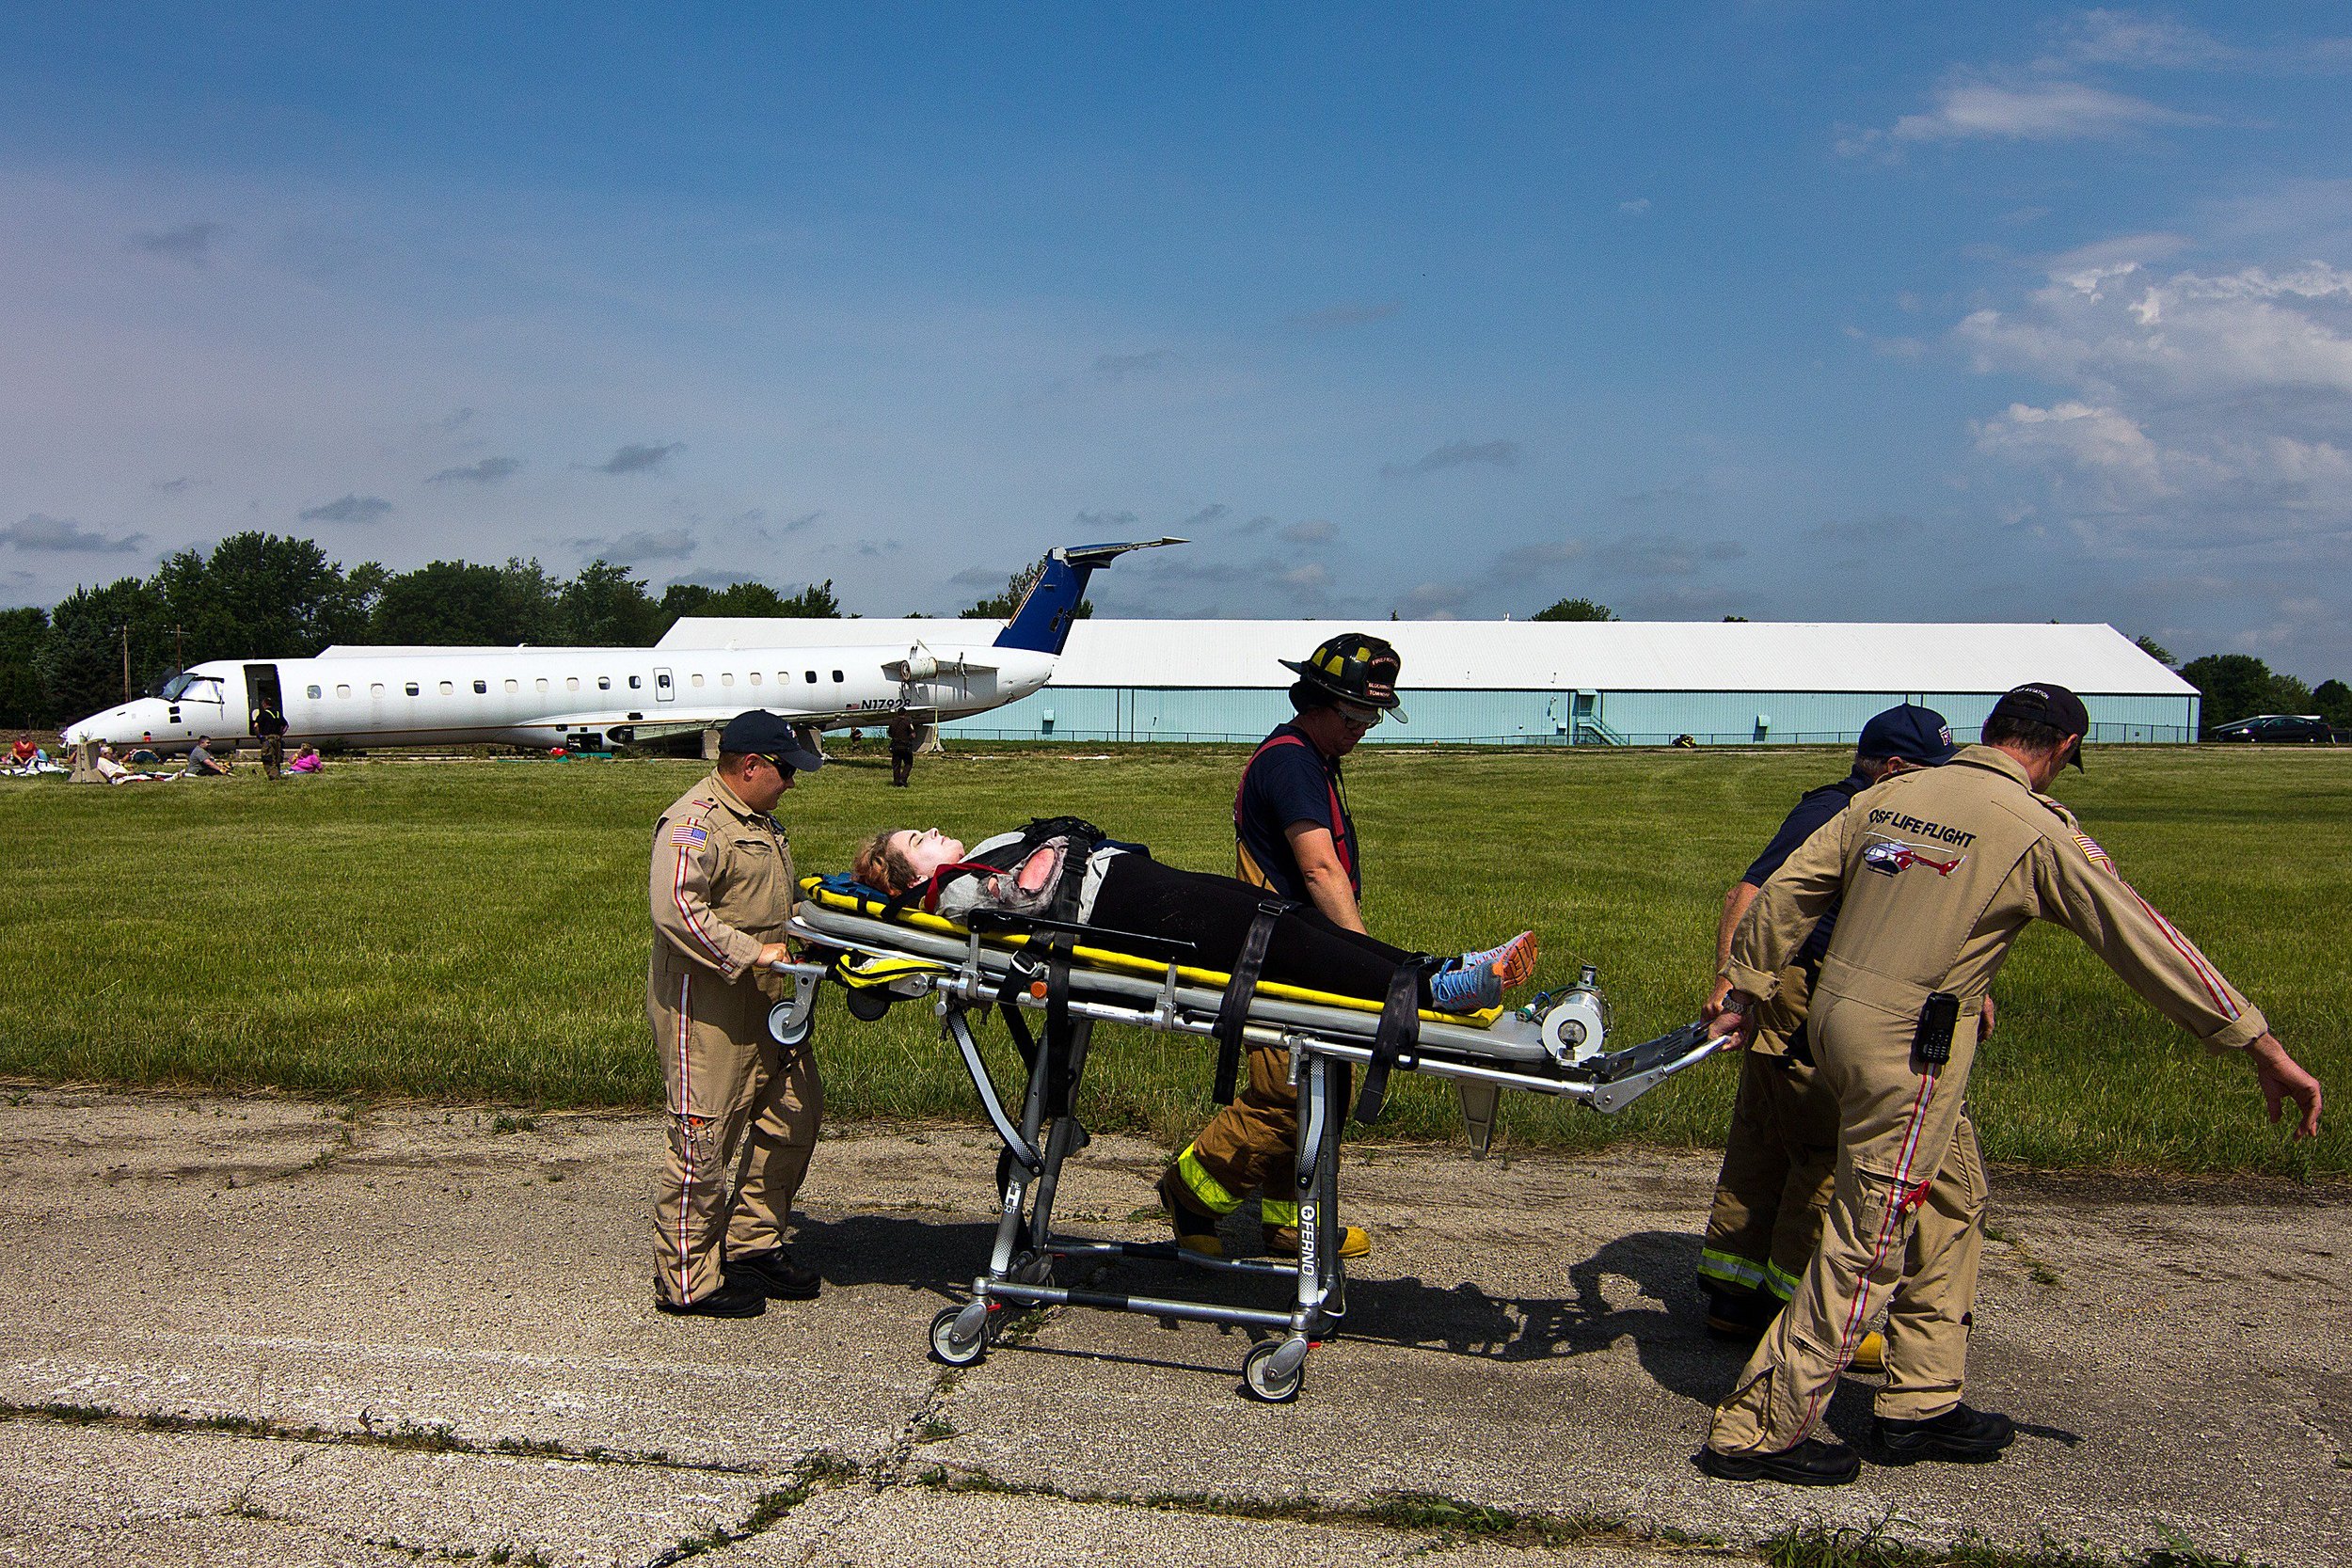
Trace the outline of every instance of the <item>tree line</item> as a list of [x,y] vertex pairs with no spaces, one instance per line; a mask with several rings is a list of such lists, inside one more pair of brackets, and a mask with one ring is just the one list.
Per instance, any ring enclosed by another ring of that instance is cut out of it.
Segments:
[[169,673],[208,659],[310,657],[331,644],[645,646],[684,615],[841,617],[830,578],[787,595],[757,581],[722,587],[672,583],[658,596],[625,566],[598,559],[567,579],[548,573],[537,560],[510,559],[502,566],[444,560],[399,574],[371,561],[344,570],[312,541],[255,531],[230,535],[208,551],[186,549],[166,558],[151,576],[80,589],[50,609],[0,610],[0,722],[47,728],[120,702],[127,673],[132,691],[144,691]]
[[[331,644],[515,646],[649,646],[683,616],[840,618],[844,613],[830,578],[787,595],[755,580],[722,587],[673,582],[658,596],[626,566],[598,559],[567,579],[549,574],[536,559],[511,558],[502,565],[440,560],[398,575],[371,561],[344,570],[310,540],[248,531],[223,539],[208,552],[192,548],[166,557],[152,575],[79,590],[51,608],[0,609],[0,723],[47,728],[120,701],[127,673],[132,691],[147,690],[171,672],[210,659],[311,657]],[[2210,654],[2183,663],[2143,636],[2137,645],[2200,689],[2206,729],[2260,713],[2319,714],[2338,728],[2352,728],[2352,686],[2333,678],[2313,687],[2247,654]],[[1009,619],[1042,568],[1039,562],[1010,575],[1005,589],[960,611],[962,618]],[[1617,613],[1597,600],[1565,598],[1532,616],[1536,621],[1615,621]]]
[[[331,645],[652,646],[683,616],[841,618],[845,613],[829,578],[787,594],[755,580],[721,587],[672,582],[658,596],[626,566],[598,559],[567,579],[548,573],[536,559],[511,558],[502,565],[440,560],[401,574],[370,561],[345,570],[311,540],[249,531],[224,538],[208,552],[190,548],[166,558],[152,575],[79,590],[53,607],[0,610],[0,725],[49,728],[112,705],[125,693],[150,690],[168,673],[207,660],[307,657]],[[1011,574],[1003,593],[983,597],[960,613],[966,618],[1009,618],[1042,570],[1041,560]]]

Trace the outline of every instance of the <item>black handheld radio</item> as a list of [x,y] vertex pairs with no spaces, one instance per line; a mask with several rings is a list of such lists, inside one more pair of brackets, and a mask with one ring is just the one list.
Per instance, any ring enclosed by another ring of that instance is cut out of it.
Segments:
[[1929,994],[1920,1009],[1913,1043],[1913,1052],[1919,1062],[1931,1066],[1947,1064],[1959,1012],[1959,997],[1953,993],[1938,990]]

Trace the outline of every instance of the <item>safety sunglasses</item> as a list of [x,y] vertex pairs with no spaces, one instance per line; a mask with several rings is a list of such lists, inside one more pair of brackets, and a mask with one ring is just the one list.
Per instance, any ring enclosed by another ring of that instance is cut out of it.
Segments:
[[1385,716],[1380,709],[1343,702],[1334,705],[1344,721],[1354,727],[1367,730],[1379,724]]

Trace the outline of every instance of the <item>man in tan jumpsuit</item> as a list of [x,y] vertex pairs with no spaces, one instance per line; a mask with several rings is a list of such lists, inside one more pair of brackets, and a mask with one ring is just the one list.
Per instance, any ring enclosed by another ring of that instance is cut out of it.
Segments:
[[[1835,909],[1809,932],[1781,974],[1773,999],[1757,1010],[1757,1029],[1745,1053],[1727,1140],[1697,1269],[1709,1303],[1706,1323],[1711,1335],[1752,1346],[1789,1300],[1818,1243],[1832,1191],[1839,1134],[1838,1102],[1820,1078],[1805,1026],[1806,997],[1835,928]],[[1958,751],[1944,717],[1932,708],[1906,704],[1875,714],[1862,726],[1851,769],[1845,778],[1804,794],[1763,850],[1724,897],[1715,961],[1727,963],[1735,930],[1761,888],[1791,854],[1859,793],[1897,773],[1943,764]],[[1882,1370],[1883,1338],[1871,1331],[1858,1342],[1852,1363],[1861,1370]],[[1719,978],[1702,1016],[1712,1019],[1730,989],[1729,978]]]
[[2262,1014],[2118,874],[2110,859],[2044,791],[2069,760],[2078,767],[2088,714],[2073,692],[2044,682],[2008,692],[1984,724],[1984,740],[1938,768],[1904,774],[1866,791],[1804,844],[1771,879],[1737,931],[1726,971],[1733,988],[1713,1027],[1731,1045],[1744,1044],[1795,947],[1832,901],[1843,900],[1807,1016],[1820,1072],[1838,1100],[1843,1137],[1826,1230],[1804,1278],[1716,1414],[1700,1466],[1719,1478],[1824,1485],[1851,1481],[1858,1465],[1851,1449],[1809,1436],[1868,1321],[1886,1308],[1885,1385],[1876,1398],[1878,1440],[1889,1460],[1995,1458],[2015,1434],[2008,1418],[1961,1403],[1982,1229],[1984,1169],[1964,1101],[1981,1001],[2014,939],[2036,918],[2071,928],[2132,988],[2213,1050],[2247,1053],[2275,1120],[2285,1099],[2297,1105],[2296,1135],[2317,1132],[2321,1088],[2269,1032]]
[[794,904],[795,879],[787,836],[771,813],[800,772],[822,766],[815,743],[771,713],[755,710],[739,715],[723,728],[716,769],[665,810],[653,832],[648,898],[654,932],[646,997],[647,1015],[663,1067],[669,1114],[667,1156],[655,1203],[657,1307],[667,1313],[718,1317],[756,1317],[770,1296],[803,1300],[818,1293],[818,1275],[792,1259],[782,1235],[818,1132],[823,1092],[809,1045],[787,1054],[769,1032],[770,965],[789,957],[783,934]]

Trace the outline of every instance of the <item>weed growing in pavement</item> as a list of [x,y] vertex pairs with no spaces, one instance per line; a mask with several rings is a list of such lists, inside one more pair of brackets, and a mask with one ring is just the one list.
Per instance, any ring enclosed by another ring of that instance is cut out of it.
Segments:
[[2158,1529],[2164,1544],[2123,1560],[2046,1539],[2027,1548],[2002,1546],[1970,1533],[1950,1546],[1930,1547],[1902,1541],[1889,1532],[1898,1522],[1891,1512],[1867,1527],[1836,1528],[1820,1523],[1793,1528],[1760,1544],[1758,1551],[1768,1568],[2254,1568],[2242,1557],[2223,1558],[2200,1548],[2169,1527]]

